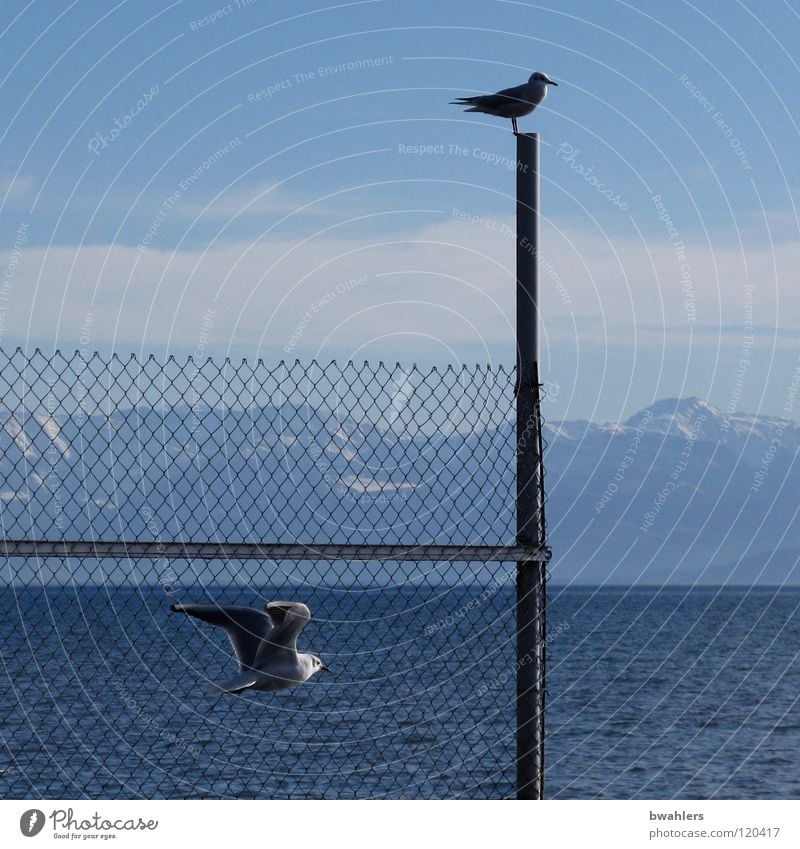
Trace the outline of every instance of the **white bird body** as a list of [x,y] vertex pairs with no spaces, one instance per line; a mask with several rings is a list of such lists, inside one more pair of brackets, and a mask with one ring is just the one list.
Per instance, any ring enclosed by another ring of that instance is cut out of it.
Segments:
[[239,692],[244,689],[271,691],[285,689],[304,683],[316,673],[321,667],[315,668],[312,655],[298,653],[294,659],[286,658],[274,659],[267,664],[269,672],[262,669],[245,670],[227,681],[220,684],[220,688],[227,692]]
[[240,665],[239,672],[230,679],[217,685],[226,693],[239,693],[247,689],[272,691],[290,688],[306,682],[318,671],[331,671],[317,656],[297,652],[296,643],[297,637],[311,617],[310,609],[304,604],[297,602],[270,602],[263,612],[252,608],[206,604],[177,604],[170,606],[172,611],[187,614],[224,629],[230,640]]
[[517,119],[531,113],[546,98],[548,91],[548,85],[559,85],[542,72],[535,72],[525,84],[502,90],[494,94],[469,97],[456,99],[450,103],[454,105],[470,106],[464,111],[471,112],[480,112],[512,120],[513,133],[517,133]]

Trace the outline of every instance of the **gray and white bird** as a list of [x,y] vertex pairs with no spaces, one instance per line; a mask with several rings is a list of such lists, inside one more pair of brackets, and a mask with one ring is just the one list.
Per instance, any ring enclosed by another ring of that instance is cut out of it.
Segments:
[[518,134],[517,119],[530,113],[547,97],[547,85],[559,85],[545,74],[538,72],[534,72],[525,84],[502,90],[494,94],[460,98],[450,102],[452,105],[469,106],[466,112],[480,112],[512,120],[513,133]]
[[253,608],[207,604],[173,604],[170,611],[188,614],[225,630],[236,654],[240,667],[238,674],[216,686],[225,692],[237,694],[248,689],[270,691],[286,689],[304,683],[319,671],[331,671],[316,655],[298,653],[296,643],[298,636],[312,616],[309,609],[304,603],[275,601],[267,604],[264,612]]

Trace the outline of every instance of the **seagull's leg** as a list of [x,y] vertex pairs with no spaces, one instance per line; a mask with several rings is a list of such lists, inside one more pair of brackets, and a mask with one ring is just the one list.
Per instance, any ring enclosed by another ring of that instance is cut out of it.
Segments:
[[512,124],[513,132],[516,136],[518,133],[518,131],[516,117],[512,117]]

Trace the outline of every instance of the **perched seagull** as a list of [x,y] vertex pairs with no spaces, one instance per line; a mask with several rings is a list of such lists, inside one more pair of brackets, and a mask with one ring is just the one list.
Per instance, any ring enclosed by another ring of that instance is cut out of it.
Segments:
[[224,692],[237,694],[247,689],[272,691],[289,688],[305,682],[320,670],[331,671],[316,655],[298,653],[296,645],[297,637],[311,617],[310,609],[304,603],[279,601],[266,604],[265,612],[251,608],[210,604],[173,604],[169,610],[192,616],[224,629],[230,640],[240,665],[239,673],[218,685]]
[[534,72],[526,84],[502,90],[494,94],[460,98],[450,102],[454,105],[471,106],[466,112],[480,112],[504,118],[511,118],[514,135],[518,133],[517,124],[517,118],[530,114],[546,97],[548,85],[559,85],[542,72]]

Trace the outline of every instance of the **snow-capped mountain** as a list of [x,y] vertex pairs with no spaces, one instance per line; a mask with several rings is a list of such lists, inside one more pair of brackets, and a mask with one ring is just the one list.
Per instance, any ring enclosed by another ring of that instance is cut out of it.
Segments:
[[727,415],[698,398],[661,400],[620,424],[565,422],[548,424],[547,482],[551,539],[557,557],[552,572],[563,580],[627,583],[638,581],[714,582],[758,580],[775,583],[800,581],[797,565],[800,543],[796,514],[800,505],[799,424],[788,419],[741,414]]
[[[0,410],[0,516],[5,537],[235,541],[509,543],[514,539],[514,430],[511,421],[495,420],[471,430],[454,427],[434,433],[337,417],[329,410],[286,404],[242,410],[140,407],[103,414],[46,415],[21,409]],[[548,421],[545,425],[549,540],[555,554],[550,571],[555,583],[579,582],[798,582],[800,547],[796,518],[798,508],[800,425],[786,419],[723,413],[700,399],[663,399],[621,423],[600,424],[583,421]]]

